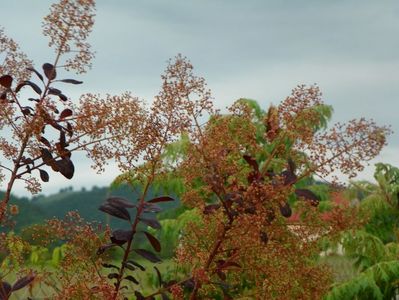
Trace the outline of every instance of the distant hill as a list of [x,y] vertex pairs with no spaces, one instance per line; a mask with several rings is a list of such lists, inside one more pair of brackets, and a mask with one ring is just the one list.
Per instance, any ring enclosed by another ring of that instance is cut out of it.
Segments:
[[[90,190],[83,189],[74,191],[72,188],[61,189],[58,193],[47,196],[41,195],[30,198],[12,196],[10,204],[18,205],[20,213],[13,218],[16,222],[15,230],[19,231],[24,227],[34,224],[43,223],[46,219],[50,219],[54,217],[63,218],[67,212],[74,210],[78,211],[83,218],[88,221],[95,221],[110,224],[113,228],[122,226],[126,223],[115,218],[110,217],[97,209],[104,202],[106,198],[112,195],[125,197],[135,203],[139,196],[139,191],[134,192],[126,186],[115,190],[111,191],[106,187],[94,187]],[[165,202],[160,205],[165,211],[179,206],[180,202],[177,200],[173,202]],[[157,195],[150,192],[148,199]],[[0,191],[0,198],[4,193]],[[131,210],[132,214],[135,210]]]

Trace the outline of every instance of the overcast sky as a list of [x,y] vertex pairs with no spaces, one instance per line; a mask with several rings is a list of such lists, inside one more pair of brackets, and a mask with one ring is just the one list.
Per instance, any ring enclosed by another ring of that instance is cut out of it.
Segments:
[[[395,132],[389,139],[389,145],[374,162],[381,161],[399,166],[399,56],[399,1],[351,0],[256,1],[212,0],[182,1],[168,0],[116,1],[99,0],[97,4],[96,24],[90,40],[96,53],[93,69],[86,75],[76,78],[85,81],[83,86],[70,87],[69,95],[77,98],[82,92],[93,92],[118,94],[129,89],[134,94],[149,101],[157,94],[161,83],[160,78],[168,59],[180,53],[188,57],[194,65],[196,74],[204,77],[212,90],[216,105],[221,109],[241,97],[256,99],[266,109],[271,102],[276,104],[290,94],[291,89],[299,84],[319,84],[326,103],[334,106],[333,122],[362,117],[372,118],[381,124],[390,124]],[[54,54],[46,47],[48,40],[40,34],[42,17],[46,15],[51,1],[43,0],[20,0],[10,1],[0,0],[0,26],[4,27],[8,35],[14,38],[39,68],[45,62],[53,62]],[[89,168],[90,162],[79,156],[75,178],[68,182],[59,175],[52,176],[50,182],[43,185],[43,193],[48,194],[70,185],[77,187],[108,184],[118,173],[112,166],[105,174],[97,175]],[[369,167],[358,178],[372,179],[373,168]],[[17,186],[15,194],[26,195],[22,186]]]

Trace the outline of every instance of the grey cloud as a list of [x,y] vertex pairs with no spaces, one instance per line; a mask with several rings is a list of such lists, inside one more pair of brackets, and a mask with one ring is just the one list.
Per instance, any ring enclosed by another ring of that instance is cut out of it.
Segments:
[[[335,110],[334,121],[340,121],[363,116],[376,119],[379,123],[390,124],[395,131],[399,131],[398,111],[399,81],[398,73],[399,67],[399,2],[394,0],[374,1],[343,0],[333,1],[308,0],[304,1],[204,0],[198,1],[164,0],[113,1],[99,0],[97,4],[97,18],[91,41],[97,53],[93,70],[86,75],[78,77],[86,83],[79,89],[72,89],[70,93],[76,100],[81,92],[121,93],[126,90],[132,90],[134,94],[150,101],[157,92],[161,84],[159,76],[166,65],[167,60],[178,53],[185,55],[194,63],[196,73],[206,78],[213,92],[217,105],[222,108],[238,98],[245,97],[258,99],[264,107],[271,102],[277,103],[286,97],[295,85],[303,83],[320,85],[327,103],[332,104]],[[19,0],[2,3],[2,24],[39,66],[53,56],[52,51],[46,49],[47,39],[41,36],[41,17],[47,14],[50,0],[41,1]],[[395,133],[389,140],[391,147],[379,157],[394,164],[393,156],[399,144],[399,134]]]

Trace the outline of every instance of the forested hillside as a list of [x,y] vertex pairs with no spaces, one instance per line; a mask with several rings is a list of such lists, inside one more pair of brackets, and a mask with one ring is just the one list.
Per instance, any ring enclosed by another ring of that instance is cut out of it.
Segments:
[[[58,193],[46,196],[42,195],[34,196],[32,198],[12,196],[12,203],[18,207],[18,213],[13,219],[16,223],[14,228],[18,233],[23,228],[33,224],[43,223],[46,219],[57,218],[62,218],[70,211],[78,211],[83,218],[88,221],[93,221],[107,223],[112,227],[119,226],[122,222],[114,218],[105,215],[97,209],[105,200],[108,196],[122,196],[134,202],[138,199],[139,188],[134,191],[126,187],[121,187],[112,191],[107,187],[99,187],[95,186],[90,189],[73,190],[73,187],[61,189]],[[170,208],[179,206],[179,201],[166,203],[160,205],[171,214]],[[159,193],[151,192],[148,197],[154,196]],[[5,192],[0,192],[1,198]]]

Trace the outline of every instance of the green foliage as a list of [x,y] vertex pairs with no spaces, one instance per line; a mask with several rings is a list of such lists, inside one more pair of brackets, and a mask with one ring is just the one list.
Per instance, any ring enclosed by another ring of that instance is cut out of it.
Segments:
[[350,181],[350,182],[349,186],[345,189],[344,193],[347,199],[355,199],[362,200],[366,197],[372,193],[376,192],[378,188],[376,185],[364,180],[360,181]]
[[322,129],[326,129],[329,121],[330,121],[333,113],[333,109],[332,106],[323,104],[322,104],[312,107],[313,111],[314,110],[318,113],[319,119],[319,124],[315,129],[316,131]]
[[349,280],[353,278],[359,274],[358,270],[354,266],[353,260],[347,256],[338,254],[338,248],[334,249],[330,247],[328,249],[333,251],[326,255],[320,257],[319,263],[323,264],[327,264],[330,268],[334,277],[334,283],[337,284],[342,283]]
[[374,176],[379,186],[381,191],[384,195],[386,200],[388,201],[391,206],[397,208],[398,206],[399,181],[399,169],[389,164],[377,163],[375,172]]
[[381,195],[375,193],[368,196],[362,201],[360,206],[362,214],[369,218],[368,222],[365,225],[365,230],[381,239],[385,243],[397,240],[394,231],[398,224],[399,210],[393,208],[383,199]]
[[393,299],[395,296],[395,292],[397,288],[397,282],[399,279],[399,260],[393,260],[391,261],[386,261],[378,263],[374,265],[347,282],[334,286],[330,292],[326,295],[325,300],[336,300],[369,299]]
[[29,260],[29,262],[33,265],[37,265],[41,266],[45,265],[48,260],[49,260],[50,256],[48,248],[40,246],[32,246],[30,255]]
[[252,109],[254,117],[257,119],[253,121],[256,121],[261,122],[264,117],[266,113],[260,106],[258,102],[256,100],[245,98],[241,98],[237,100],[238,103],[242,103],[246,105],[250,108]]
[[325,212],[330,211],[333,207],[333,203],[332,205],[331,201],[320,201],[318,206],[318,210],[321,212]]
[[[177,176],[174,171],[175,164],[186,156],[189,143],[189,136],[186,134],[182,134],[179,140],[169,144],[165,148],[164,152],[162,153],[162,157],[164,164],[164,172],[161,176],[157,176],[152,183],[151,188],[154,194],[158,194],[163,193],[179,197],[184,191],[184,185],[181,177]],[[137,171],[133,170],[130,170],[116,177],[112,182],[110,186],[110,190],[116,190],[128,185],[134,189],[140,190],[142,183],[142,179]],[[139,167],[145,169],[146,167],[146,163]]]
[[61,247],[55,247],[53,250],[51,261],[51,262],[53,266],[57,266],[60,262],[62,258]]
[[149,229],[151,233],[157,236],[158,239],[163,246],[159,255],[164,258],[168,258],[172,257],[175,253],[175,251],[178,246],[180,237],[184,234],[183,229],[189,222],[196,222],[199,218],[200,215],[197,209],[192,209],[190,210],[186,210],[175,219],[165,219],[160,221],[162,229],[158,231],[153,229]]
[[365,231],[359,230],[354,232],[348,232],[344,234],[342,241],[343,248],[345,249],[345,254],[355,259],[355,266],[359,268],[361,272],[377,263],[382,261],[389,260],[395,258],[388,255],[393,251],[388,251],[382,241],[377,237]]
[[378,185],[373,185],[367,182],[352,183],[350,191],[352,197],[356,197],[362,200],[360,206],[360,213],[364,216],[369,218],[364,230],[360,230],[355,232],[349,232],[344,235],[342,242],[345,250],[345,254],[355,259],[355,264],[362,272],[347,282],[334,286],[330,292],[325,298],[329,300],[338,299],[391,299],[396,297],[396,291],[398,287],[399,277],[399,247],[396,236],[399,214],[398,203],[399,181],[399,169],[390,165],[377,163],[374,176]]
[[190,143],[190,139],[188,135],[189,134],[181,134],[180,139],[174,142],[167,145],[166,146],[164,153],[162,155],[165,162],[170,164],[174,164],[185,156],[188,150],[189,145]]
[[356,182],[352,182],[346,194],[351,198],[356,198],[361,200],[360,207],[360,213],[365,217],[369,219],[365,227],[366,231],[376,236],[381,239],[383,243],[393,242],[397,240],[395,233],[395,229],[398,227],[399,213],[398,199],[399,187],[399,169],[388,164],[377,163],[374,175],[377,184],[372,184],[366,181]]
[[185,190],[184,183],[181,177],[177,176],[174,172],[169,172],[160,177],[155,179],[152,186],[153,192],[156,194],[165,194],[172,195],[174,198],[179,197],[183,194]]

